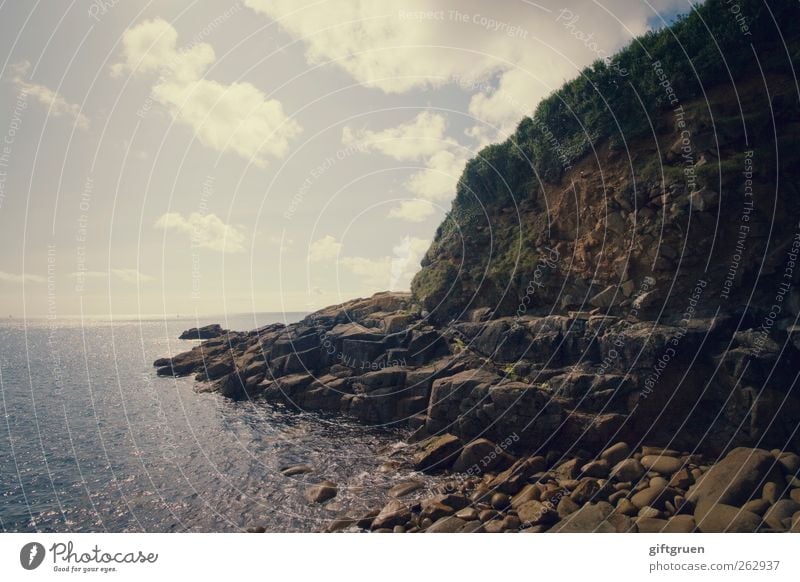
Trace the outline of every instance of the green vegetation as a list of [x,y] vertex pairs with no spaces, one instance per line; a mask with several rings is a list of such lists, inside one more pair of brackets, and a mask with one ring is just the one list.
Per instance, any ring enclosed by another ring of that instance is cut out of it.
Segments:
[[[480,202],[489,203],[510,194],[519,197],[538,181],[557,182],[572,164],[604,140],[621,147],[629,140],[650,131],[650,120],[697,97],[716,84],[749,75],[759,75],[759,63],[767,72],[772,67],[786,68],[786,50],[776,42],[776,22],[780,25],[787,44],[799,34],[800,4],[794,1],[737,0],[736,5],[741,8],[738,19],[726,0],[709,0],[668,27],[646,33],[613,57],[610,62],[598,61],[540,103],[533,115],[522,120],[513,136],[505,142],[488,146],[467,164],[457,187],[457,196],[451,218],[457,222]],[[759,56],[758,63],[754,57],[754,50]]]

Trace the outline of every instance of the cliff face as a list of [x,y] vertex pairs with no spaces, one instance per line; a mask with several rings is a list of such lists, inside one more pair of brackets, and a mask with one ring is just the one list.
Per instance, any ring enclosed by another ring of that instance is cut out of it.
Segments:
[[[615,58],[616,68],[598,64],[544,102],[507,142],[484,149],[465,169],[451,212],[439,230],[411,287],[415,296],[437,322],[468,317],[471,310],[488,307],[496,316],[552,313],[599,308],[602,313],[649,318],[678,316],[690,308],[704,314],[747,311],[757,317],[773,302],[781,282],[797,283],[797,272],[783,275],[800,216],[798,131],[800,124],[798,89],[793,73],[800,45],[794,30],[780,37],[776,22],[797,12],[797,3],[774,2],[766,12],[762,3],[745,3],[751,35],[743,35],[722,2],[711,2],[670,29],[644,36]],[[800,302],[795,288],[786,297],[794,314]],[[701,29],[705,15],[712,32]]]
[[229,332],[176,357],[155,362],[160,375],[196,374],[201,389],[233,398],[262,398],[297,408],[342,413],[367,422],[412,428],[417,439],[451,432],[448,443],[485,437],[527,451],[600,450],[619,439],[717,454],[738,445],[800,449],[799,325],[800,181],[800,88],[794,77],[800,48],[797,2],[740,1],[747,31],[723,1],[710,1],[672,27],[640,38],[607,64],[599,63],[544,101],[507,142],[488,147],[465,168],[450,215],[440,227],[409,294],[381,294],[328,308],[289,326],[275,325],[245,333]]

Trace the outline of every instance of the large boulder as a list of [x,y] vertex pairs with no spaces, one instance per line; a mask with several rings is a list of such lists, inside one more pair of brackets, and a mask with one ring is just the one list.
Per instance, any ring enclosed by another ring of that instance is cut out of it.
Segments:
[[414,465],[417,470],[428,472],[440,471],[450,468],[463,448],[463,443],[459,438],[451,434],[446,434],[432,437],[418,444],[419,449],[414,456]]
[[218,324],[211,324],[201,327],[191,328],[182,332],[178,339],[185,340],[203,340],[216,338],[228,332]]
[[761,449],[754,449],[742,447],[733,450],[708,470],[688,492],[687,499],[696,505],[707,501],[735,506],[741,506],[755,495],[760,495],[761,490],[769,474],[776,469],[777,462],[774,456],[768,451]]

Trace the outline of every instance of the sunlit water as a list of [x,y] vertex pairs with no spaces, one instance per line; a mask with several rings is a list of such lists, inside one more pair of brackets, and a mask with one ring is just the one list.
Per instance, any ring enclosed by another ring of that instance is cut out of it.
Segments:
[[[342,510],[355,515],[385,498],[386,483],[399,475],[380,471],[405,435],[361,426],[338,418],[290,412],[259,401],[234,403],[215,395],[194,393],[192,378],[157,378],[151,365],[154,358],[187,350],[193,342],[176,340],[181,330],[210,321],[170,320],[141,321],[4,321],[0,326],[0,528],[7,531],[233,531],[260,524],[270,531],[316,531]],[[311,506],[302,496],[307,487],[323,479],[330,479],[340,486],[340,496],[326,506]],[[284,319],[284,315],[262,315],[221,322],[231,329],[247,329]],[[313,466],[315,473],[285,478],[278,469],[297,462]]]

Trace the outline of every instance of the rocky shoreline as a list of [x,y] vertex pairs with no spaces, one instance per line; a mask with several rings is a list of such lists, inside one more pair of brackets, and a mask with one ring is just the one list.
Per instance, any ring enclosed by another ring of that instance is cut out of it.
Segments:
[[[296,324],[273,324],[248,332],[223,331],[185,353],[155,361],[159,376],[196,376],[198,392],[214,392],[231,399],[257,398],[294,408],[337,413],[375,425],[411,430],[408,453],[416,470],[443,474],[436,490],[416,487],[413,481],[396,484],[388,504],[365,516],[338,515],[328,530],[415,531],[797,531],[800,502],[797,422],[800,406],[790,388],[800,355],[800,329],[779,321],[770,338],[759,333],[755,316],[748,319],[735,313],[649,321],[591,311],[494,317],[488,309],[475,309],[449,324],[433,323],[408,293],[381,293],[315,312]],[[310,503],[326,503],[336,495],[336,484],[321,482],[306,496]]]

